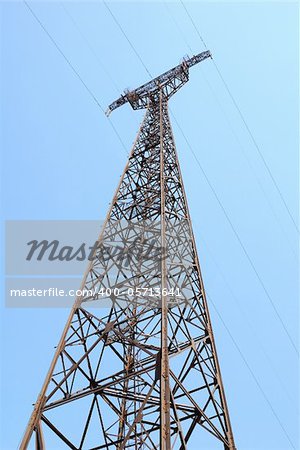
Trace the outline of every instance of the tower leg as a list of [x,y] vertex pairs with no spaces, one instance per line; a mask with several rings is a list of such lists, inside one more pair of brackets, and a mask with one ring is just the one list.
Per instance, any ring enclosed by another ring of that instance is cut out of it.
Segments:
[[[168,297],[162,294],[161,299],[161,373],[160,382],[161,398],[160,402],[161,406],[161,417],[160,444],[161,450],[170,450],[171,446],[170,439],[170,383],[169,366],[168,343]],[[161,202],[161,248],[166,249],[165,199],[164,156],[164,133],[163,108],[163,95],[160,91],[159,108],[160,145],[160,180]],[[165,257],[162,259],[161,266],[161,292],[164,293],[167,286],[167,270]]]
[[41,422],[39,421],[36,427],[36,436],[35,449],[38,450],[45,450],[45,446],[43,432],[41,424]]

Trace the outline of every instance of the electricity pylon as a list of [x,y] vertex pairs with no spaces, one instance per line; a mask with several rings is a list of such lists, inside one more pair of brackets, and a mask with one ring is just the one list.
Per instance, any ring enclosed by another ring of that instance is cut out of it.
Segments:
[[[206,51],[183,61],[181,64],[133,91],[128,91],[108,107],[108,113],[127,102],[135,109],[146,109],[146,113],[114,197],[98,240],[99,244],[82,283],[82,295],[76,299],[19,449],[25,450],[33,443],[36,450],[83,449],[162,449],[206,448],[208,442],[229,450],[235,447],[210,318],[187,203],[168,112],[168,99],[188,81],[190,67],[210,57],[210,52]],[[107,309],[96,310],[96,305]]]

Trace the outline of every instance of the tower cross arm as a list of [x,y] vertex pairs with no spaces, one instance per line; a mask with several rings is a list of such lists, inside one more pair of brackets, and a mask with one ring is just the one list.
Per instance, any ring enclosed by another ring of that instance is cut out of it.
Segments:
[[151,95],[154,98],[157,91],[162,88],[164,89],[166,97],[168,98],[176,92],[184,84],[188,81],[189,68],[212,56],[210,51],[204,51],[190,58],[184,58],[182,63],[171,69],[134,90],[130,91],[128,90],[116,100],[110,104],[106,112],[107,116],[114,110],[126,103],[129,102],[134,109],[141,109],[147,107]]

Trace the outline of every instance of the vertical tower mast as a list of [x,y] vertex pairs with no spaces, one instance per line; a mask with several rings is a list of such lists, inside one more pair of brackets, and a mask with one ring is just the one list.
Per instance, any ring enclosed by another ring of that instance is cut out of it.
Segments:
[[[107,114],[127,102],[135,109],[147,108],[145,116],[122,176],[99,238],[99,246],[82,282],[83,294],[76,299],[20,446],[20,450],[27,449],[35,433],[35,450],[72,448],[76,450],[125,449],[186,449],[194,442],[199,448],[206,443],[209,437],[226,450],[234,450],[235,447],[208,308],[180,169],[168,112],[168,99],[188,81],[189,68],[210,56],[208,51],[193,57],[135,90],[126,92],[108,108]],[[75,426],[71,420],[80,416],[80,425]],[[94,310],[99,304],[104,306],[106,310]]]

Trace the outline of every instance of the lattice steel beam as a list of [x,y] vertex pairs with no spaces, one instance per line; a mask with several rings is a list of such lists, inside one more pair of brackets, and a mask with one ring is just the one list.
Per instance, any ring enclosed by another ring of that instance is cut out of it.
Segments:
[[[90,293],[76,299],[20,446],[21,450],[27,449],[34,433],[36,438],[35,450],[44,450],[49,441],[52,448],[93,449],[187,449],[195,433],[200,447],[202,432],[211,435],[220,446],[227,450],[234,450],[235,447],[203,282],[189,212],[168,112],[168,100],[188,79],[188,68],[209,57],[210,52],[203,52],[133,91],[127,93],[109,106],[110,112],[128,101],[134,109],[147,108],[146,113],[114,197],[99,238],[99,246],[80,287]],[[106,304],[107,313],[99,318],[94,306]],[[78,413],[81,417],[80,426],[73,426],[66,417],[75,417]],[[55,435],[55,445],[51,443]]]

